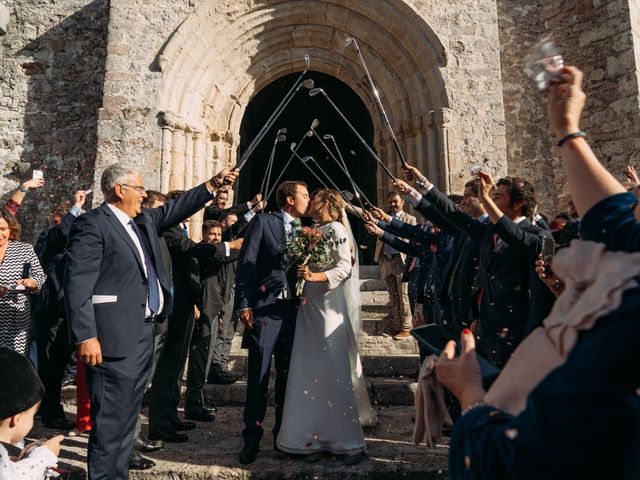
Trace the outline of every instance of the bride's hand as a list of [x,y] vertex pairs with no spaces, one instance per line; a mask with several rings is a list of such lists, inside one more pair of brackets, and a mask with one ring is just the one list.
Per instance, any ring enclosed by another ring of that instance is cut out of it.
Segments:
[[313,276],[314,276],[313,272],[311,272],[308,266],[304,265],[299,265],[297,268],[297,277],[306,281],[313,281]]

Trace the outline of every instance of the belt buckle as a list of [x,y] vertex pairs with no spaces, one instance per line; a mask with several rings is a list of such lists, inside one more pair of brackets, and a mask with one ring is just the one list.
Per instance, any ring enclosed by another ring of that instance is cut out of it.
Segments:
[[152,323],[157,319],[157,315],[155,314],[153,314],[145,318],[145,324]]

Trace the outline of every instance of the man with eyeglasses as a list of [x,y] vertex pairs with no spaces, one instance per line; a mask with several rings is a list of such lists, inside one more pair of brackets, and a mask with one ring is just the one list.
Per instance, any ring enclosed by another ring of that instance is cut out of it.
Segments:
[[127,479],[135,425],[152,362],[154,339],[153,322],[169,315],[172,306],[171,281],[161,258],[158,233],[177,224],[202,208],[215,197],[216,189],[234,182],[239,172],[225,168],[204,184],[187,191],[176,200],[154,209],[141,208],[146,195],[141,176],[137,172],[120,164],[115,164],[106,168],[101,179],[101,189],[106,202],[74,221],[69,237],[64,283],[64,293],[72,339],[86,368],[91,404],[91,417],[93,424],[88,447],[89,479]]

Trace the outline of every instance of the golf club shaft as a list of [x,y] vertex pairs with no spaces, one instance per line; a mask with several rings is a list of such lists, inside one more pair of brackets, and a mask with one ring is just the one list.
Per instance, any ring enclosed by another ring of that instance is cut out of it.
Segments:
[[291,162],[297,153],[298,149],[300,148],[304,141],[306,137],[306,132],[298,145],[297,143],[295,150],[289,158],[284,167],[277,178],[274,182],[271,188],[264,199],[267,201],[273,192],[284,173]]
[[328,188],[326,184],[306,162],[296,153],[293,153],[309,171],[318,181],[326,190]]
[[[266,178],[266,182],[264,188],[260,190],[260,193],[264,193],[269,187],[272,170],[275,156],[275,151],[278,143],[277,139],[276,139],[273,146],[270,157],[265,178]],[[264,211],[264,207],[260,210]]]

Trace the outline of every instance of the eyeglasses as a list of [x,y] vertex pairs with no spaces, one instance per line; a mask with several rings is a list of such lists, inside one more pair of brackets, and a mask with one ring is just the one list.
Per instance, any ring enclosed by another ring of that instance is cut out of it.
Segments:
[[142,186],[138,186],[126,184],[121,184],[121,186],[128,187],[134,189],[138,194],[142,194],[146,191],[144,187]]

